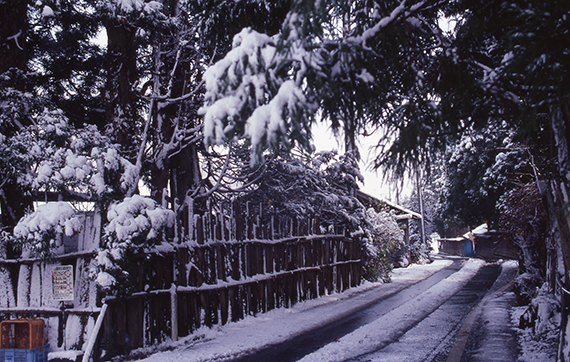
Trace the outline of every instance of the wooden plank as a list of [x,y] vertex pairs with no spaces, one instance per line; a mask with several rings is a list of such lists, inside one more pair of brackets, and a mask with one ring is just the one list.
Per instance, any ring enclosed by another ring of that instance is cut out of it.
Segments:
[[312,267],[316,265],[315,262],[315,250],[314,243],[317,241],[309,240],[304,242],[304,254],[305,266],[308,267]]
[[299,285],[298,274],[294,273],[290,275],[290,287],[289,294],[290,306],[292,306],[298,302],[299,300],[298,289]]
[[161,334],[160,325],[160,315],[159,311],[161,308],[160,301],[155,294],[148,296],[149,310],[149,334],[150,336],[149,341],[152,343],[156,341],[158,342]]
[[292,271],[298,268],[297,261],[298,261],[297,256],[297,252],[298,250],[297,245],[293,244],[289,244],[288,247],[288,252],[289,250],[288,256],[289,256],[288,260],[288,264],[286,270],[291,271]]
[[283,266],[283,262],[284,250],[283,252],[284,247],[282,243],[273,246],[274,254],[274,270],[276,273],[279,272],[283,269],[282,264]]
[[202,326],[201,315],[201,306],[200,293],[196,292],[190,294],[189,299],[190,304],[190,308],[192,312],[193,326],[193,330],[197,330],[198,329]]
[[114,348],[114,352],[118,355],[122,355],[128,353],[127,346],[127,340],[126,327],[127,323],[126,314],[125,302],[114,303],[113,323],[115,328],[114,338],[115,338]]
[[143,332],[144,324],[144,307],[142,298],[135,298],[137,299],[126,300],[126,320],[128,321],[127,326],[127,331],[129,338],[129,342],[128,349],[131,350],[143,347],[144,335],[144,330]]
[[176,261],[175,265],[176,269],[176,274],[175,272],[176,277],[175,284],[184,286],[188,286],[188,274],[187,267],[189,260],[189,251],[187,247],[183,247],[176,250]]
[[258,302],[257,293],[257,289],[255,285],[256,284],[251,283],[247,285],[247,296],[248,314],[253,316],[257,315],[258,310],[257,309],[257,300]]
[[214,220],[215,218],[215,226],[216,224],[215,233],[215,239],[218,240],[223,240],[223,218],[221,213],[219,212],[217,212],[215,216],[213,215]]
[[309,280],[310,286],[310,293],[309,297],[310,299],[314,299],[318,297],[319,296],[317,286],[318,288],[317,278],[318,272],[316,271],[310,271],[310,282]]
[[275,282],[276,284],[275,278],[270,278],[272,279],[267,280],[266,287],[267,298],[266,307],[268,311],[273,309],[276,307],[275,302]]
[[264,272],[268,274],[270,274],[274,272],[274,246],[270,244],[266,244],[262,247],[264,248],[265,264],[265,268]]
[[104,332],[103,330],[104,340],[104,348],[107,353],[113,355],[115,348],[115,338],[113,329],[114,321],[114,311],[115,307],[114,302],[113,304],[109,304],[108,311],[104,319],[103,324]]
[[240,280],[240,257],[241,249],[243,246],[243,244],[234,244],[229,246],[229,250],[230,254],[229,256],[231,268],[231,276],[233,280]]
[[210,291],[209,294],[210,305],[211,317],[211,321],[212,325],[219,324],[220,322],[219,314],[220,294],[218,291]]
[[215,247],[216,255],[217,279],[224,281],[227,281],[226,274],[226,262],[225,264],[226,256],[226,246],[223,246],[219,245]]
[[207,291],[197,293],[199,294],[200,302],[201,306],[205,313],[204,314],[204,319],[203,324],[210,328],[213,326],[212,322],[211,307],[209,299],[209,292]]
[[323,263],[324,265],[328,265],[332,263],[331,248],[331,241],[330,239],[326,239],[324,240],[323,241]]
[[296,245],[296,253],[297,258],[295,268],[296,269],[304,268],[305,266],[305,250],[304,252],[305,247],[305,243],[303,242],[298,242]]
[[192,330],[192,325],[189,311],[190,307],[190,294],[186,293],[180,293],[178,296],[178,333],[180,337],[184,337],[190,334]]
[[199,286],[199,277],[201,277],[201,275],[199,276],[197,261],[196,249],[192,250],[193,251],[188,250],[188,259],[193,263],[189,271],[188,269],[188,278],[187,285],[190,286]]
[[263,313],[267,313],[267,299],[266,294],[267,286],[267,282],[268,281],[264,280],[258,283],[259,293],[259,301],[258,306],[259,304],[258,310]]
[[238,321],[244,318],[243,303],[242,293],[240,291],[241,286],[235,286],[229,288],[229,296],[231,307],[231,320],[234,322]]
[[234,236],[235,240],[241,241],[245,239],[244,228],[245,230],[244,223],[242,217],[240,204],[238,200],[233,201],[233,217],[235,224],[235,234]]
[[229,311],[228,294],[228,288],[225,288],[220,290],[219,295],[219,302],[220,310],[221,324],[224,325],[228,322]]
[[325,289],[326,284],[326,280],[323,266],[321,266],[320,270],[317,274],[318,292],[320,296],[322,296],[326,294],[326,287]]
[[204,235],[204,222],[201,216],[197,214],[196,219],[195,232],[195,236],[197,244],[201,245],[204,244],[205,240]]
[[255,243],[255,266],[254,275],[261,274],[265,273],[264,272],[265,262],[264,253],[265,249],[264,244],[260,243]]
[[245,237],[248,241],[249,240],[253,239],[254,234],[253,233],[253,216],[254,218],[251,208],[251,202],[249,201],[247,202],[246,203],[246,208],[245,233]]
[[201,286],[205,282],[204,273],[205,269],[204,254],[204,248],[202,247],[198,247],[194,249],[194,264],[197,269],[198,269],[196,275],[196,286]]
[[204,270],[208,272],[207,283],[210,284],[216,284],[217,282],[217,278],[216,257],[216,251],[214,248],[210,247],[205,250],[208,254],[208,258],[206,259],[206,263],[207,263]]

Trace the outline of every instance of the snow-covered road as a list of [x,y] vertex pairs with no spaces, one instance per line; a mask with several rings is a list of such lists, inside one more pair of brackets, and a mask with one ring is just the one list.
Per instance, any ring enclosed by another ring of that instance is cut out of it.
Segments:
[[[149,362],[199,361],[364,361],[446,361],[455,344],[455,337],[468,313],[483,297],[486,291],[470,293],[467,284],[488,267],[481,259],[437,258],[432,264],[393,270],[392,283],[382,284],[368,283],[340,294],[336,294],[298,304],[289,309],[280,309],[255,317],[249,317],[242,321],[211,329],[204,328],[177,342],[165,344],[162,352],[156,353],[143,360]],[[351,325],[350,318],[358,319],[358,325]],[[318,335],[324,342],[315,341]],[[496,264],[496,275],[501,269]]]

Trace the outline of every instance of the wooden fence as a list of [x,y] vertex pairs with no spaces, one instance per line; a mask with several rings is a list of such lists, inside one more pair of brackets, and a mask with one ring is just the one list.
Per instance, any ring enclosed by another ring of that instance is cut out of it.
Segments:
[[344,290],[360,284],[362,267],[360,242],[346,236],[343,231],[321,236],[319,220],[299,221],[285,218],[263,217],[261,208],[255,210],[249,205],[243,213],[234,207],[230,215],[209,212],[206,217],[193,216],[190,204],[181,224],[179,235],[190,229],[186,242],[175,245],[171,251],[153,255],[142,255],[136,259],[135,293],[127,297],[106,299],[108,310],[99,350],[104,350],[107,357],[126,353],[139,347],[185,336],[200,327],[227,323],[276,308],[293,306],[297,302]]
[[[96,361],[126,354],[134,349],[189,335],[199,327],[226,323],[281,307],[290,307],[297,302],[345,290],[360,284],[362,267],[361,244],[358,239],[350,238],[344,230],[338,228],[322,235],[319,219],[299,220],[263,214],[262,205],[247,205],[243,211],[234,203],[227,212],[215,212],[212,207],[203,216],[195,215],[190,201],[180,211],[176,228],[169,231],[160,252],[135,255],[131,261],[130,278],[135,292],[125,297],[106,297],[98,291],[92,273],[96,256],[100,246],[100,219],[98,213],[86,213],[83,218],[84,226],[80,234],[60,240],[65,252],[49,260],[34,259],[0,260],[0,320],[19,318],[43,318],[46,322],[46,335],[51,351],[77,350],[79,355],[95,332],[94,324],[101,311],[102,303],[106,303],[106,313],[93,356]],[[60,302],[54,298],[52,287],[53,269],[63,265],[72,265],[74,273],[74,300]]]

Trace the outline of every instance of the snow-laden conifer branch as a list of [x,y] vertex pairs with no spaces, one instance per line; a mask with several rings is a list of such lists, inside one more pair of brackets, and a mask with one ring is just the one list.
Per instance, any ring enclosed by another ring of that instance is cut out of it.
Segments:
[[290,144],[290,133],[302,134],[304,119],[309,117],[311,105],[301,87],[303,78],[292,69],[298,65],[301,73],[310,60],[300,48],[292,46],[285,51],[277,49],[277,38],[258,33],[250,29],[245,29],[234,37],[233,48],[223,59],[207,70],[204,76],[206,83],[206,104],[200,111],[204,116],[204,134],[207,144],[221,144],[229,140],[243,137],[251,141],[252,153],[252,164],[259,163],[262,150],[269,146],[281,143]]

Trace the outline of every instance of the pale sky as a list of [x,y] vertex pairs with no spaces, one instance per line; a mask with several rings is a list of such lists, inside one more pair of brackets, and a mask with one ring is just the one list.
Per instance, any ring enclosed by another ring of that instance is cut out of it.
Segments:
[[[404,190],[400,190],[399,201],[398,199],[395,185],[390,186],[387,180],[384,180],[381,169],[377,172],[369,169],[369,166],[374,158],[374,154],[370,150],[377,142],[379,136],[372,136],[364,138],[360,138],[359,143],[359,147],[362,159],[360,163],[360,170],[365,180],[364,184],[360,184],[361,190],[366,193],[377,198],[384,199],[397,203],[399,203],[411,193],[409,185],[404,186]],[[344,149],[342,138],[339,143],[326,125],[322,123],[317,123],[313,128],[314,145],[318,151],[324,151],[337,150],[342,153]]]

